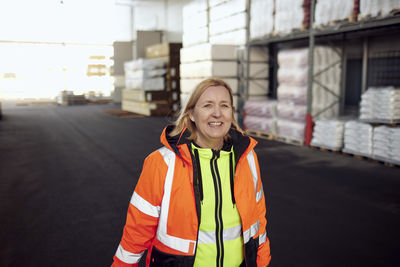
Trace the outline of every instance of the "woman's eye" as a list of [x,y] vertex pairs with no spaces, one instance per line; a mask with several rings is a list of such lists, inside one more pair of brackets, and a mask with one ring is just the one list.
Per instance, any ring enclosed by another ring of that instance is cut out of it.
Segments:
[[206,108],[210,108],[211,106],[211,104],[205,104],[204,107]]

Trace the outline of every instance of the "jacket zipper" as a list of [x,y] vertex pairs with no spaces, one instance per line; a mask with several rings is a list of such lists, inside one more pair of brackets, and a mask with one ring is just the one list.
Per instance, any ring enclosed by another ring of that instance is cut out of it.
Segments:
[[221,181],[218,169],[217,162],[219,156],[219,151],[212,150],[213,156],[210,162],[211,171],[214,183],[215,199],[215,212],[216,234],[216,244],[217,252],[216,267],[223,267],[224,252],[223,241],[223,232],[222,209],[222,196]]

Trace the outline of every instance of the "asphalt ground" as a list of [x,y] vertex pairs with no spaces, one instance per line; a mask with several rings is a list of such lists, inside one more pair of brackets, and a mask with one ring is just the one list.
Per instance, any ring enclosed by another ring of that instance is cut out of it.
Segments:
[[[65,107],[50,105],[17,106],[3,103],[3,118],[0,122],[0,266],[70,266],[109,266],[119,243],[125,221],[127,208],[146,155],[160,147],[159,137],[163,128],[172,119],[155,117],[123,118],[109,114],[104,110],[120,108],[113,105],[96,105]],[[264,190],[267,201],[267,232],[271,243],[272,267],[306,266],[310,267],[333,266],[400,266],[400,168],[337,154],[257,138],[260,144],[255,148],[259,158]]]

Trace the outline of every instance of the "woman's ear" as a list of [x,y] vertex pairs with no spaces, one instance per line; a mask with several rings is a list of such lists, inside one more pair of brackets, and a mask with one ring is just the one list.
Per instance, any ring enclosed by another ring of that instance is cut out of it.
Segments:
[[192,122],[195,122],[194,117],[191,110],[190,112],[189,110],[189,117]]

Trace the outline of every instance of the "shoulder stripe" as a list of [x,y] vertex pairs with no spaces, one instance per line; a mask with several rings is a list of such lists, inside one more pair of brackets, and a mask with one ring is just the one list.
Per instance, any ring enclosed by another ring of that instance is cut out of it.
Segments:
[[160,217],[158,226],[157,231],[157,236],[158,240],[167,246],[176,250],[186,253],[191,253],[190,249],[195,249],[196,241],[180,238],[174,236],[168,235],[167,230],[168,215],[173,181],[175,168],[175,164],[176,156],[174,152],[170,150],[165,147],[158,149],[162,156],[163,156],[164,160],[168,167],[164,187],[164,193],[161,205]]
[[[254,153],[252,150],[247,156],[247,158],[250,168],[254,184],[255,190],[256,201],[259,202],[261,199],[263,195],[263,188],[262,183],[261,186],[260,191],[257,192],[257,189],[258,175],[255,160]],[[261,180],[259,181],[261,182]]]

